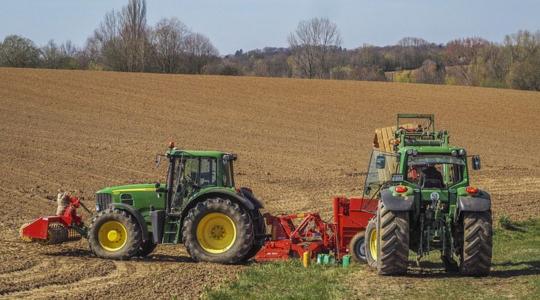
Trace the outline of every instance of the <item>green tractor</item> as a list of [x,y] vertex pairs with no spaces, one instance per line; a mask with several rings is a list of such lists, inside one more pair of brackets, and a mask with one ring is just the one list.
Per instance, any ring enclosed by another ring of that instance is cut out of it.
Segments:
[[435,131],[434,116],[423,114],[397,114],[397,126],[377,130],[369,169],[364,189],[364,198],[375,198],[380,200],[376,216],[368,225],[365,238],[367,242],[365,247],[368,263],[382,275],[399,275],[407,272],[409,253],[410,249],[416,253],[417,262],[432,250],[440,250],[443,263],[447,271],[460,271],[463,275],[484,276],[490,272],[492,253],[492,220],[490,194],[470,185],[469,166],[478,171],[481,167],[479,155],[468,156],[466,149],[449,145],[449,134],[445,131]]
[[125,185],[105,188],[96,193],[96,213],[88,232],[88,237],[91,250],[99,257],[113,259],[127,259],[135,256],[144,257],[151,253],[158,244],[174,244],[183,243],[193,260],[231,264],[250,259],[263,245],[266,232],[264,220],[260,212],[263,205],[249,188],[235,188],[233,163],[238,157],[234,154],[215,151],[198,151],[178,150],[172,143],[165,155],[157,156],[157,165],[163,156],[168,160],[167,183]]

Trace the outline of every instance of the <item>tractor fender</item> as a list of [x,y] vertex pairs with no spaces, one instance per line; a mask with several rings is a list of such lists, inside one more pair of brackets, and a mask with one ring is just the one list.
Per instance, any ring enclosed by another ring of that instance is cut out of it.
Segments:
[[253,204],[255,209],[265,208],[264,207],[264,205],[262,201],[255,197],[254,193],[253,192],[250,188],[245,187],[241,187],[239,190],[243,197],[247,199]]
[[218,197],[224,197],[229,199],[243,206],[248,210],[253,210],[256,208],[254,203],[248,199],[228,190],[224,189],[216,189],[218,190],[213,190],[199,195],[189,203],[190,208],[194,206],[199,202],[209,198]]
[[491,201],[490,196],[487,192],[481,191],[478,195],[474,197],[466,196],[462,196],[458,197],[458,212],[466,211],[473,212],[480,212],[487,211],[491,209]]
[[141,213],[132,206],[124,203],[112,203],[111,205],[114,209],[123,210],[131,214],[137,221],[141,228],[143,242],[149,239],[148,230],[145,219],[144,218]]
[[414,195],[404,196],[394,196],[390,190],[386,189],[386,190],[381,191],[381,200],[386,209],[393,211],[408,211],[412,210],[413,205],[414,201]]

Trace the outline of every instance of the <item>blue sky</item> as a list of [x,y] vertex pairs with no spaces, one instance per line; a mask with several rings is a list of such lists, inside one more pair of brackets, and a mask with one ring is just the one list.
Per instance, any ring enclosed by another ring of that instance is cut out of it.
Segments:
[[[480,36],[493,41],[502,41],[505,35],[523,29],[535,31],[540,29],[540,1],[460,0],[410,0],[406,1],[390,0],[326,0],[280,0],[268,1],[246,0],[147,0],[149,24],[153,25],[162,17],[177,17],[193,30],[207,35],[222,54],[232,53],[239,48],[246,50],[268,46],[287,46],[287,36],[296,26],[300,20],[316,17],[327,17],[338,25],[346,48],[354,48],[366,43],[374,45],[394,44],[401,38],[407,36],[420,37],[432,42],[443,43],[458,37]],[[50,38],[60,42],[69,39],[82,46],[86,39],[99,24],[105,13],[113,9],[120,9],[128,0],[3,0],[0,8],[0,40],[9,34],[20,34],[33,40],[39,45],[44,45]]]

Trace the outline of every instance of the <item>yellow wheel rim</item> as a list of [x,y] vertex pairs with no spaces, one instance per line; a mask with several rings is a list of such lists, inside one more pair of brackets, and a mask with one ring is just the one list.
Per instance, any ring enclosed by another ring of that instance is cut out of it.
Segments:
[[201,247],[207,252],[215,254],[223,253],[232,247],[236,239],[236,228],[232,219],[228,216],[222,213],[213,212],[206,215],[201,219],[197,226],[197,239]]
[[125,246],[128,237],[127,232],[125,225],[120,222],[116,221],[108,221],[101,225],[98,231],[98,241],[101,247],[108,251],[114,252],[121,249]]
[[377,259],[377,232],[374,228],[372,231],[371,229],[369,240],[369,248],[371,257],[376,261]]

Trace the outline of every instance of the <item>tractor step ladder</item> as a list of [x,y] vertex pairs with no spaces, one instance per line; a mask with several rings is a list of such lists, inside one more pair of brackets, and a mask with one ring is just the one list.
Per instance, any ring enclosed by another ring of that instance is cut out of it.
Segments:
[[165,224],[164,228],[163,239],[163,243],[173,243],[175,244],[179,242],[179,236],[178,231],[180,219],[168,219]]

